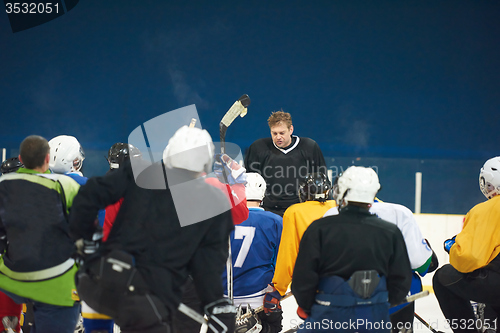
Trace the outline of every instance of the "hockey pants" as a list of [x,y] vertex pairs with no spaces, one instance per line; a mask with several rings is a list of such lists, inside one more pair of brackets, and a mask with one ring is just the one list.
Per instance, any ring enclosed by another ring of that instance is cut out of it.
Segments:
[[[436,271],[433,277],[433,288],[437,299],[443,313],[454,332],[477,332],[476,328],[479,324],[476,319],[473,309],[470,302],[472,300],[480,303],[484,303],[491,307],[500,316],[500,271],[497,266],[500,261],[500,256],[497,256],[488,266],[481,268],[470,273],[462,273],[458,271],[450,264],[446,264]],[[493,319],[488,323],[492,326],[498,326],[498,322]]]
[[[403,329],[410,329],[413,327],[414,315],[414,302],[406,303],[390,308],[389,312],[392,325],[392,332],[397,332]],[[409,294],[412,295],[422,291],[422,284],[420,276],[415,272],[413,272],[412,277],[412,281]]]
[[[314,304],[311,309],[311,315],[299,327],[299,332],[307,333],[314,332],[390,332],[390,327],[388,295],[385,277],[378,277],[375,271],[361,271],[362,273],[371,272],[376,276],[372,285],[368,290],[358,283],[356,284],[350,283],[354,277],[347,281],[338,276],[324,277],[320,281]],[[365,294],[360,296],[359,290]],[[358,281],[364,281],[361,277]]]
[[[171,320],[169,311],[159,298],[149,292],[148,287],[135,267],[133,257],[122,251],[115,251],[85,263],[78,273],[76,283],[79,295],[88,305],[98,312],[112,317],[123,333],[168,333],[172,331],[170,326]],[[121,269],[116,269],[116,265],[120,265]]]

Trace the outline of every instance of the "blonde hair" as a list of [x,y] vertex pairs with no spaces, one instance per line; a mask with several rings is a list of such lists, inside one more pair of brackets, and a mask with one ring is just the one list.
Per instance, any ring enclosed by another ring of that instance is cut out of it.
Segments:
[[268,119],[268,124],[270,128],[274,127],[280,123],[284,123],[287,127],[289,130],[292,125],[292,119],[291,114],[282,110],[278,111],[273,111]]

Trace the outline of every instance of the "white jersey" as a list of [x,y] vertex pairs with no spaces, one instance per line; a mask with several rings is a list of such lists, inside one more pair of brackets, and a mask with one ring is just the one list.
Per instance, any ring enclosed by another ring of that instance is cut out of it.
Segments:
[[[398,204],[383,202],[374,202],[369,211],[382,219],[397,225],[404,237],[412,270],[416,270],[427,262],[432,257],[432,251],[425,240],[415,219],[412,212],[404,206]],[[335,207],[326,212],[324,216],[334,215],[338,214],[338,209]]]

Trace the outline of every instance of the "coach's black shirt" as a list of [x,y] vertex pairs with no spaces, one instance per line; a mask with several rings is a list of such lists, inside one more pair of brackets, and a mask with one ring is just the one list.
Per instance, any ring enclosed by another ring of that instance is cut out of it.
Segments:
[[299,203],[298,192],[298,183],[312,173],[321,171],[326,174],[326,164],[322,153],[317,143],[313,139],[302,137],[292,136],[293,140],[291,146],[281,149],[275,146],[271,138],[264,138],[256,140],[248,149],[245,159],[245,167],[248,172],[256,172],[262,175],[267,184],[266,195],[263,201],[264,208],[275,208],[276,206],[280,208],[286,208],[295,203]]

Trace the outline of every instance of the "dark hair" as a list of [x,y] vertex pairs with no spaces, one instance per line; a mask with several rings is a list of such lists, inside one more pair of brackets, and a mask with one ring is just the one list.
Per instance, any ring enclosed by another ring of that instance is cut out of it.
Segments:
[[50,148],[47,140],[41,136],[35,135],[30,135],[23,140],[20,146],[20,153],[21,159],[23,163],[27,169],[34,169],[40,167],[44,165],[46,155],[50,153]]

